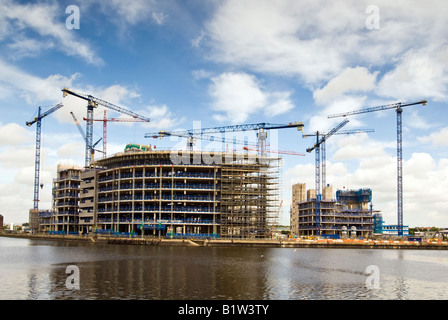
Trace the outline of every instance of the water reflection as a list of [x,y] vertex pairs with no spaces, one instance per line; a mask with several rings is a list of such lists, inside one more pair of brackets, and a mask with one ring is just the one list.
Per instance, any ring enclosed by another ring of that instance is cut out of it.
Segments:
[[[11,239],[6,242],[0,237],[0,261],[2,269],[1,278],[0,299],[202,299],[255,299],[259,300],[296,299],[446,299],[446,289],[447,281],[444,277],[448,255],[445,251],[430,252],[414,251],[335,249],[244,248],[133,246],[86,244],[64,242],[20,241],[23,239]],[[367,265],[377,265],[381,273],[380,290],[366,288],[366,269]],[[66,288],[66,269],[68,265],[76,265],[80,272],[80,291]]]

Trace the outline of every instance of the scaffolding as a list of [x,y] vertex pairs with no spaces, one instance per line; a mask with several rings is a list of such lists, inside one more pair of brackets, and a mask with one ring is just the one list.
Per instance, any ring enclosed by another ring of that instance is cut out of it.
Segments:
[[233,238],[264,238],[268,237],[270,220],[274,218],[278,208],[279,188],[279,178],[280,158],[257,157],[249,154],[233,154],[230,159],[226,156],[226,162],[222,164],[221,173],[221,236]]
[[42,226],[52,232],[59,232],[69,234],[78,232],[79,218],[79,198],[81,181],[80,176],[82,169],[76,166],[57,165],[57,178],[53,180],[53,186],[52,190],[53,196],[53,206],[50,218],[48,220],[48,211],[38,215],[48,221],[50,225]]

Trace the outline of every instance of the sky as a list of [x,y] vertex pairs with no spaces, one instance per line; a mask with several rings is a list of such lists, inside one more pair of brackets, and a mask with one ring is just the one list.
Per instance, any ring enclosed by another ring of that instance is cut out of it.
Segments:
[[[403,108],[403,217],[405,225],[448,227],[448,117],[446,112],[448,77],[448,4],[443,1],[277,0],[159,0],[25,1],[1,0],[0,8],[0,212],[7,223],[21,224],[28,221],[28,212],[33,206],[34,165],[36,125],[28,127],[24,124],[35,117],[39,106],[45,111],[61,101],[64,106],[42,120],[40,209],[51,209],[51,187],[59,164],[84,166],[85,144],[69,112],[73,112],[85,130],[86,102],[72,96],[62,98],[63,87],[102,99],[150,118],[150,123],[107,122],[107,156],[122,151],[127,143],[154,144],[158,150],[183,146],[184,141],[174,138],[152,139],[144,137],[146,133],[239,124],[304,122],[303,133],[327,132],[343,120],[329,115],[370,107],[402,102],[428,101],[427,106],[417,105]],[[373,209],[381,211],[386,224],[397,224],[397,127],[395,110],[391,109],[347,117],[350,121],[343,129],[374,129],[371,133],[332,136],[326,141],[327,181],[335,190],[371,188]],[[280,178],[283,203],[279,223],[288,225],[292,184],[305,182],[308,188],[315,188],[315,154],[304,151],[316,141],[293,128],[269,131],[269,147],[272,151],[280,149],[305,155],[280,154],[283,159]],[[101,119],[106,109],[108,117],[125,117],[109,109],[98,107],[94,113],[95,119]],[[94,122],[94,142],[103,137],[102,122]],[[197,141],[195,148],[221,148],[207,141]],[[255,142],[255,132],[244,132],[238,136]],[[94,157],[103,157],[98,151]]]

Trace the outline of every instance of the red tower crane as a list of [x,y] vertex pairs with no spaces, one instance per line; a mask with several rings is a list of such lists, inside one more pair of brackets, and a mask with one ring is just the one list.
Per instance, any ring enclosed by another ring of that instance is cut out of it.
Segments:
[[[107,118],[107,112],[108,111],[104,110],[104,118],[102,119],[93,119],[90,121],[102,121],[103,123],[103,158],[106,158],[107,140],[107,122],[111,121],[114,122],[147,122],[147,121],[136,117],[130,118]],[[83,119],[84,121],[88,121],[88,119],[84,117]]]

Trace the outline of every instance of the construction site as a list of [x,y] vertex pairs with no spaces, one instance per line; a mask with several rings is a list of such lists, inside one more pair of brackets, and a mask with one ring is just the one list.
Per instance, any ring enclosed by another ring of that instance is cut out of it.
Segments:
[[124,152],[95,162],[92,168],[60,168],[53,190],[55,197],[54,213],[50,218],[45,217],[46,222],[40,224],[44,231],[64,234],[116,234],[124,236],[132,235],[177,238],[187,237],[202,238],[236,237],[241,238],[268,238],[269,222],[278,200],[278,158],[260,158],[245,154],[213,154],[216,163],[192,162],[196,159],[204,159],[205,153],[199,152],[187,152],[182,159],[188,159],[187,163],[175,165],[171,162],[172,153],[168,151],[154,151],[137,148],[127,148]]
[[[214,153],[190,151],[184,151],[181,164],[173,164],[173,151],[155,151],[147,146],[127,145],[123,152],[94,162],[87,168],[72,166],[58,165],[57,177],[52,182],[53,206],[51,210],[30,210],[30,224],[33,232],[57,235],[65,234],[70,235],[90,234],[132,236],[147,236],[177,238],[189,237],[198,238],[269,238],[272,220],[278,212],[279,194],[279,168],[282,159],[275,157],[260,157],[247,153]],[[213,158],[212,162],[203,160]]]
[[[61,102],[42,114],[39,108],[37,117],[25,124],[29,126],[36,124],[36,156],[34,194],[34,207],[30,211],[30,225],[33,233],[45,233],[55,235],[111,235],[127,237],[151,237],[175,239],[262,239],[273,238],[273,228],[278,221],[282,203],[280,173],[282,159],[280,155],[271,156],[267,149],[267,131],[292,128],[303,132],[303,122],[284,124],[258,123],[167,132],[146,133],[144,138],[182,137],[187,143],[183,150],[154,150],[151,145],[127,144],[122,152],[107,156],[107,121],[150,122],[147,118],[98,98],[63,88],[63,96],[71,95],[86,101],[85,132],[72,112],[73,119],[85,142],[85,167],[59,165],[52,189],[53,205],[48,211],[39,209],[40,133],[42,119],[61,108]],[[326,183],[326,142],[332,135],[374,132],[370,129],[341,130],[350,120],[346,119],[329,131],[302,135],[315,137],[316,141],[306,152],[315,152],[315,188],[307,190],[305,184],[299,182],[291,187],[290,238],[309,237],[332,239],[347,238],[369,238],[382,229],[381,211],[372,209],[372,190],[367,187],[357,190],[338,190],[334,196],[332,186]],[[401,115],[404,106],[427,103],[423,100],[412,104],[400,103],[350,112],[354,114],[389,109],[397,110],[397,154],[401,155]],[[397,160],[397,236],[403,236],[401,166],[401,156]],[[257,131],[257,143],[250,146],[247,141],[212,136],[216,133],[246,131]],[[198,139],[223,142],[223,152],[195,150],[194,143]],[[99,106],[127,115],[131,118],[108,118],[105,110],[103,119],[94,119],[94,110]],[[93,125],[95,121],[103,122],[103,138],[93,143]],[[224,145],[230,143],[244,145],[243,152],[225,151]],[[103,139],[103,156],[99,159],[94,158],[96,146]],[[346,116],[351,113],[329,116],[329,117]]]

